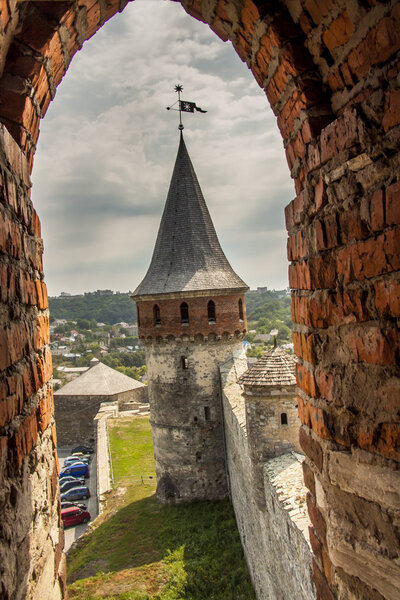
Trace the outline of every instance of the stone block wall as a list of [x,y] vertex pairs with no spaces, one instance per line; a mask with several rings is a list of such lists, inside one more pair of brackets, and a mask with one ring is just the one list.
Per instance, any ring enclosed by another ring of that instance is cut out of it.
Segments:
[[159,342],[145,342],[151,421],[157,480],[157,497],[162,502],[179,502],[200,499],[211,499],[224,498],[227,493],[226,472],[218,364],[237,352],[243,352],[241,339],[213,341],[192,341],[179,339]]
[[147,398],[147,394],[142,391],[148,388],[143,387],[107,396],[71,395],[72,396],[62,395],[60,390],[54,395],[55,407],[55,418],[57,430],[58,447],[71,446],[82,444],[88,444],[90,439],[96,439],[96,424],[94,419],[102,403],[112,403],[116,402],[122,405],[134,401],[142,402],[142,398]]
[[[316,597],[312,577],[312,554],[304,533],[308,536],[308,520],[305,509],[301,511],[289,504],[289,496],[282,497],[282,479],[277,485],[271,473],[276,476],[277,468],[270,464],[285,457],[289,466],[294,462],[300,466],[290,453],[266,463],[252,453],[246,416],[245,402],[241,388],[236,382],[238,376],[247,369],[246,361],[229,361],[221,366],[221,371],[226,447],[230,494],[245,555],[257,597],[261,600],[268,598],[283,600],[312,600]],[[298,478],[302,489],[291,492],[295,496],[305,496],[306,490],[302,487],[301,468]],[[295,516],[301,512],[301,518],[296,522]],[[293,473],[289,473],[289,480],[294,481]]]

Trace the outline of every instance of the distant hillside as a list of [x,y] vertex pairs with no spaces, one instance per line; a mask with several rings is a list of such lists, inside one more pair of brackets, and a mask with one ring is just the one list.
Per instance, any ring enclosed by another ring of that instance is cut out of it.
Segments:
[[92,295],[50,298],[49,300],[50,316],[58,319],[77,320],[78,318],[91,319],[111,325],[120,322],[135,323],[137,318],[135,304],[128,293],[124,294],[117,294],[101,296]]
[[[78,318],[91,319],[111,325],[122,321],[130,323],[137,321],[135,304],[128,293],[124,294],[117,294],[100,296],[94,295],[49,298],[50,313],[52,317],[70,320],[77,320]],[[276,327],[279,329],[282,324],[291,328],[290,297],[285,296],[279,297],[285,292],[273,291],[268,291],[261,293],[250,291],[246,295],[247,318],[250,324],[262,332],[268,333],[271,329]]]
[[289,296],[283,295],[285,291],[268,291],[261,293],[255,291],[251,291],[246,294],[246,305],[249,330],[254,329],[259,333],[263,333],[267,334],[273,329],[278,329],[278,334],[277,338],[279,343],[291,340],[291,334],[292,325],[291,316],[291,300]]

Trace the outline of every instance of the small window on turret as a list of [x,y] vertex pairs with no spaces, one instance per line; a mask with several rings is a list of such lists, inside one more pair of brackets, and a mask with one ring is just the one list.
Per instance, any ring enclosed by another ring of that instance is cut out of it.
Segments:
[[160,310],[159,306],[156,303],[153,308],[153,313],[154,325],[161,325],[161,321]]
[[188,358],[184,356],[181,356],[181,368],[185,370],[188,369]]
[[183,302],[180,306],[181,324],[188,324],[189,322],[189,315],[188,304],[185,302]]
[[281,425],[288,425],[288,420],[287,413],[281,413],[280,417],[281,423]]
[[136,309],[137,311],[137,323],[140,328],[140,314],[138,305]]
[[244,318],[243,307],[243,303],[241,299],[240,298],[238,303],[239,313],[239,318],[242,322]]
[[211,419],[211,414],[210,407],[206,406],[204,408],[204,416],[206,421],[210,421]]
[[207,307],[208,313],[208,322],[212,324],[212,323],[216,323],[216,309],[215,304],[213,300],[210,300],[208,303]]

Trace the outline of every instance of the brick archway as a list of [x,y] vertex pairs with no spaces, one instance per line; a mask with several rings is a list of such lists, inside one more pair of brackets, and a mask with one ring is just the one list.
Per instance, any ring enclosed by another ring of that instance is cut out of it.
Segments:
[[[236,52],[248,65],[275,112],[297,196],[286,208],[290,285],[293,289],[292,306],[295,350],[298,356],[299,408],[302,423],[301,442],[307,458],[303,473],[310,493],[307,503],[313,524],[314,576],[319,598],[396,598],[399,587],[399,540],[395,522],[400,438],[399,411],[400,226],[399,170],[400,90],[399,83],[400,3],[363,0],[348,3],[308,0],[273,2],[258,0],[181,0],[186,12],[206,23],[224,40],[231,40]],[[75,52],[114,14],[128,3],[124,0],[88,0],[20,3],[0,0],[0,21],[4,33],[0,56],[1,179],[0,228],[1,327],[0,334],[0,458],[4,527],[2,594],[35,588],[36,597],[61,597],[63,586],[62,542],[48,534],[58,520],[56,481],[55,433],[52,419],[51,358],[48,349],[47,299],[41,257],[40,223],[29,198],[29,175],[39,134],[39,124]],[[29,545],[32,560],[20,565],[14,556],[22,539]],[[15,513],[24,515],[13,528],[8,525]],[[53,595],[36,596],[50,587]],[[35,511],[28,501],[35,494]]]

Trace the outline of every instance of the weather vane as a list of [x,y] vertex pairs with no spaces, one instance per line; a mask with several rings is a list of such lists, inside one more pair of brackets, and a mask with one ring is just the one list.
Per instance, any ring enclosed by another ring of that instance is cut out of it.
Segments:
[[[187,112],[194,113],[195,110],[202,113],[206,113],[207,111],[200,108],[193,102],[181,100],[181,93],[183,89],[183,86],[179,84],[175,85],[175,90],[178,94],[178,101],[171,106],[166,108],[168,110],[172,110],[179,111],[179,118],[180,122],[178,128],[181,132],[184,128],[182,123],[182,119],[181,112]],[[178,104],[178,108],[174,108],[176,104]]]

